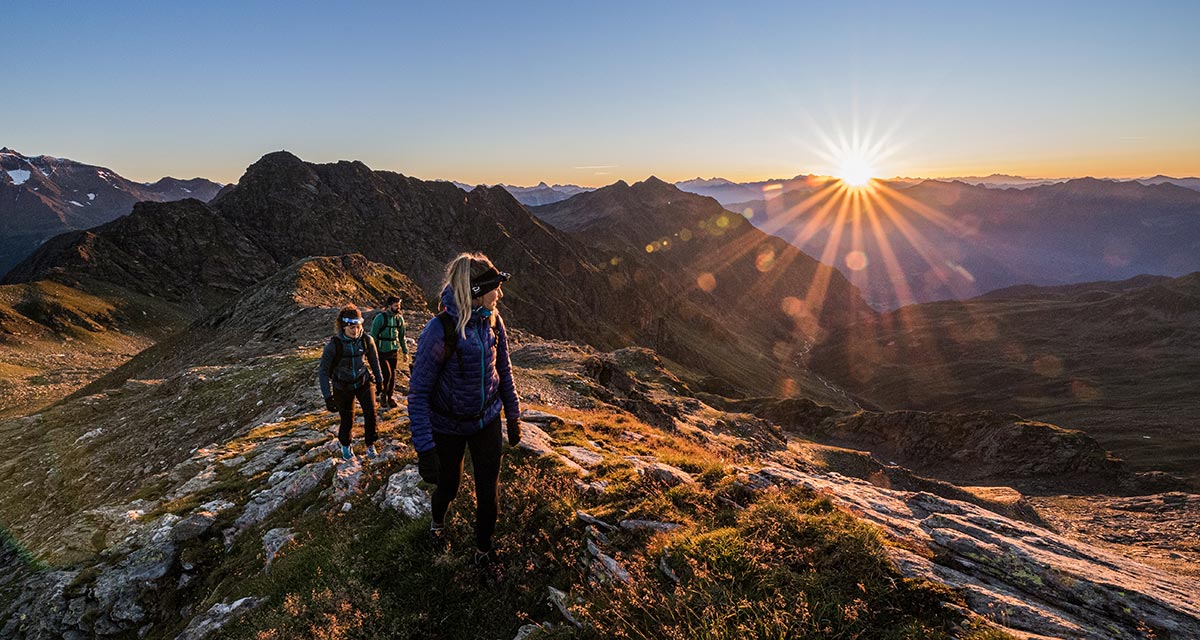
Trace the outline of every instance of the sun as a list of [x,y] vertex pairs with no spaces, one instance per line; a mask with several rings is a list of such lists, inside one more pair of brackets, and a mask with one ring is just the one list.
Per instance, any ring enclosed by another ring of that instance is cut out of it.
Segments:
[[860,158],[849,157],[842,159],[838,173],[836,177],[848,186],[855,187],[865,187],[870,183],[874,176],[874,169],[864,160]]

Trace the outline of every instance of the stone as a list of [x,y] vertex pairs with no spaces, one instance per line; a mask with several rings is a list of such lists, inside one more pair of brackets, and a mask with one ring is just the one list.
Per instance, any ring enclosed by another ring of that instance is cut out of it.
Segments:
[[263,574],[268,572],[278,552],[286,545],[295,540],[295,533],[289,528],[277,528],[269,530],[262,539],[265,555],[265,560]]
[[333,502],[343,502],[349,497],[361,493],[360,485],[363,478],[363,468],[357,457],[350,460],[343,460],[337,463],[333,482]]
[[540,625],[536,624],[525,624],[518,628],[517,632],[513,639],[514,640],[525,640],[535,632],[544,628]]
[[560,425],[565,423],[564,419],[556,415],[532,409],[526,409],[521,412],[520,419],[524,422],[536,423],[542,425],[551,426],[556,425]]
[[540,428],[531,424],[526,423],[522,423],[522,436],[518,447],[523,450],[530,452],[535,456],[549,455],[554,453],[553,447],[554,443],[553,439]]
[[602,552],[595,543],[590,538],[587,542],[587,548],[596,560],[594,567],[604,577],[621,581],[627,583],[631,582],[631,577],[619,562],[612,557]]
[[219,499],[215,499],[201,505],[197,510],[207,512],[214,514],[217,514],[223,511],[236,507],[236,503],[229,501]]
[[628,456],[624,459],[632,462],[639,475],[669,486],[675,486],[683,484],[696,484],[695,480],[686,472],[678,468],[650,458],[635,456]]
[[171,500],[202,491],[212,485],[216,480],[216,475],[215,466],[208,466],[177,488],[166,497]]
[[580,520],[586,523],[608,531],[615,531],[618,527],[603,521],[581,510],[576,510],[576,517]]
[[97,608],[107,615],[102,616],[112,629],[123,630],[144,622],[147,615],[140,602],[143,592],[155,590],[157,581],[166,575],[174,563],[177,550],[171,536],[173,528],[180,518],[171,513],[160,518],[136,537],[132,552],[114,565],[102,571],[93,584],[92,593],[97,603]]
[[629,531],[648,531],[656,533],[670,532],[681,527],[681,524],[635,519],[628,519],[619,521],[618,526]]
[[582,628],[582,624],[573,616],[570,610],[567,595],[566,593],[549,585],[548,590],[548,598],[552,604],[556,607],[566,620],[578,628]]
[[205,534],[214,524],[216,516],[213,512],[201,511],[188,515],[181,520],[171,529],[171,539],[175,542],[183,542],[197,538]]
[[218,462],[222,465],[231,468],[241,466],[246,460],[245,457],[240,455],[223,459]]
[[231,621],[242,616],[259,605],[261,601],[257,598],[251,597],[245,597],[229,603],[216,603],[204,614],[192,619],[182,632],[177,636],[175,640],[201,640],[224,627]]
[[590,469],[594,468],[603,462],[603,456],[599,454],[579,446],[565,446],[561,448],[566,452],[566,454],[569,458],[583,467]]
[[246,463],[239,469],[239,473],[246,477],[251,477],[275,467],[287,456],[288,452],[286,443],[280,445],[274,446],[257,453]]
[[423,517],[431,513],[430,497],[427,491],[418,484],[421,480],[417,466],[410,464],[389,477],[387,485],[376,494],[375,501],[381,508],[390,509],[414,519]]
[[312,463],[289,474],[264,491],[258,492],[232,526],[226,533],[226,542],[228,547],[237,534],[259,523],[284,504],[317,488],[335,463],[328,459],[318,462]]

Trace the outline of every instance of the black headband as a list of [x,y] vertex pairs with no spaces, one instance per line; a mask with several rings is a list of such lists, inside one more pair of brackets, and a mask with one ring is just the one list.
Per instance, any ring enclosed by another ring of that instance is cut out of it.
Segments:
[[510,277],[509,273],[499,271],[491,266],[487,271],[477,277],[472,278],[470,282],[472,297],[479,297],[497,288],[502,282],[507,281]]

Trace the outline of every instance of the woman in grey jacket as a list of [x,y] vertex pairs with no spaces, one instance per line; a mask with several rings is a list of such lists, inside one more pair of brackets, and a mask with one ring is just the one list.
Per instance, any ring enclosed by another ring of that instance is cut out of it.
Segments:
[[351,303],[340,311],[335,322],[335,334],[325,346],[318,368],[318,380],[327,410],[340,414],[338,438],[343,459],[350,460],[353,456],[351,449],[351,429],[354,417],[354,400],[357,399],[363,411],[366,451],[368,457],[375,458],[378,453],[374,445],[377,438],[375,397],[372,391],[372,382],[378,390],[382,380],[377,350],[373,339],[364,332],[362,313]]

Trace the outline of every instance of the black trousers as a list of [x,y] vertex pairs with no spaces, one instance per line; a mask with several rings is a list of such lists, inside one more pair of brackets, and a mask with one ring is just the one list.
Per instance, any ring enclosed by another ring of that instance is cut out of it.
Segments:
[[390,401],[395,391],[396,377],[399,350],[388,352],[379,352],[379,361],[383,379],[382,382],[383,395],[385,402]]
[[491,550],[499,510],[498,485],[502,448],[501,420],[497,418],[475,434],[464,436],[432,432],[439,461],[439,473],[437,486],[432,498],[432,515],[434,523],[444,523],[446,513],[451,502],[457,495],[461,480],[465,450],[470,450],[477,503],[476,524],[475,528],[477,548],[483,551]]
[[354,419],[354,401],[356,397],[361,407],[364,417],[365,443],[368,447],[377,440],[376,426],[376,408],[372,385],[368,382],[357,389],[334,389],[332,397],[338,409],[340,420],[338,439],[341,445],[349,446],[351,442],[351,430]]

